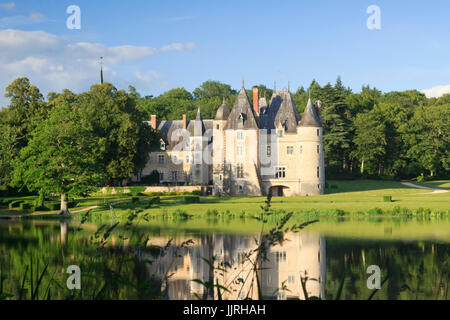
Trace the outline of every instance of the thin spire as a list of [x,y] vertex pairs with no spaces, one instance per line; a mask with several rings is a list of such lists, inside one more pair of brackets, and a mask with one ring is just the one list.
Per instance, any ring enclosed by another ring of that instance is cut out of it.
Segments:
[[101,67],[100,74],[100,84],[103,84],[103,72],[102,65],[103,57],[100,57],[100,63]]
[[225,105],[225,96],[223,96],[223,105]]
[[242,79],[242,88],[244,89],[245,88],[244,83],[244,76]]
[[288,79],[288,92],[290,92],[290,81]]
[[276,80],[274,80],[274,94],[276,91]]

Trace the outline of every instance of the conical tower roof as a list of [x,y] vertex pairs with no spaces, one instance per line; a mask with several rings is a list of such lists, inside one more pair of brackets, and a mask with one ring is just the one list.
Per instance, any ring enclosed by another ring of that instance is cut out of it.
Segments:
[[308,127],[320,127],[322,126],[313,104],[312,103],[311,98],[309,98],[307,105],[303,114],[300,121],[299,126]]
[[227,120],[230,114],[230,110],[226,104],[225,103],[225,99],[223,99],[223,103],[222,104],[217,111],[216,114],[215,120]]

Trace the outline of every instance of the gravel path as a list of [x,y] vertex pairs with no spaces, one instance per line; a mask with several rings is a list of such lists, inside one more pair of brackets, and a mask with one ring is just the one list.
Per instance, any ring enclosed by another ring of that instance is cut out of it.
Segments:
[[433,191],[432,194],[438,194],[450,192],[447,190],[434,188],[417,185],[409,182],[401,182],[401,184],[406,186],[414,188],[423,189],[431,190]]

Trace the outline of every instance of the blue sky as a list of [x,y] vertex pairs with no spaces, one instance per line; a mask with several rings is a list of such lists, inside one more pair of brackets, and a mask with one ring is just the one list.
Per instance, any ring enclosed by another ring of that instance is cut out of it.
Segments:
[[[67,88],[76,92],[87,90],[92,83],[98,82],[98,55],[105,55],[105,79],[121,89],[133,84],[141,93],[155,95],[177,86],[192,90],[206,80],[219,80],[239,89],[243,77],[247,88],[257,83],[272,87],[275,79],[279,88],[287,87],[288,80],[292,89],[308,85],[313,78],[322,84],[335,81],[338,74],[356,92],[365,83],[385,91],[442,87],[429,92],[430,95],[446,90],[450,92],[450,64],[449,59],[450,1],[397,0],[393,1],[335,1],[244,1],[150,1],[146,0],[122,1],[0,0],[0,93],[3,97],[5,85],[20,76],[27,76],[45,93]],[[70,30],[66,28],[67,6],[76,4],[81,8],[81,30]],[[370,30],[365,26],[369,15],[365,12],[369,5],[378,5],[381,10],[381,30]],[[0,98],[0,105],[5,105],[5,99]]]

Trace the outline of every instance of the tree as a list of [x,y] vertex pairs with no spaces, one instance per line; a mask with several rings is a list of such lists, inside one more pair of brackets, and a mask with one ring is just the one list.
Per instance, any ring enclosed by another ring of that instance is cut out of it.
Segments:
[[408,147],[407,155],[411,160],[415,160],[420,164],[422,168],[429,171],[432,177],[441,169],[449,171],[450,167],[450,105],[437,106],[420,107],[415,110],[414,115],[408,123],[408,125],[405,129],[404,140]]
[[319,96],[323,103],[322,122],[324,129],[324,138],[323,138],[325,154],[325,158],[328,164],[334,167],[346,170],[348,167],[351,149],[352,137],[353,131],[351,121],[351,116],[349,108],[346,102],[346,95],[345,90],[340,87],[334,87],[329,83],[320,90]]
[[90,126],[93,130],[99,146],[99,156],[107,184],[118,183],[138,173],[145,165],[148,159],[151,146],[157,143],[159,135],[153,131],[145,120],[148,120],[143,112],[136,107],[136,97],[133,93],[129,94],[122,90],[118,90],[108,82],[101,85],[93,85],[89,92],[81,94],[77,100],[83,113],[86,114]]
[[365,112],[357,115],[354,122],[355,130],[355,134],[354,141],[355,147],[350,156],[357,159],[361,162],[360,170],[362,175],[364,173],[365,165],[369,165],[372,170],[378,167],[383,157],[386,153],[386,147],[387,141],[385,129],[386,129],[385,125],[381,119],[379,114],[375,112]]
[[69,195],[83,195],[97,187],[103,177],[98,158],[100,154],[98,140],[86,114],[80,109],[65,101],[55,105],[48,119],[42,122],[32,133],[32,137],[27,146],[20,151],[20,161],[16,168],[13,183],[16,187],[25,185],[30,191],[42,191],[48,194],[56,194],[60,196],[61,202],[60,214],[69,215],[67,200]]
[[228,97],[237,93],[235,90],[231,89],[231,86],[217,81],[207,81],[202,83],[200,87],[195,89],[193,92],[195,99],[199,99],[217,97],[223,98],[224,97]]
[[0,112],[0,124],[1,128],[0,137],[0,182],[3,188],[7,188],[11,182],[13,170],[21,149],[27,145],[32,132],[48,114],[49,110],[38,88],[32,85],[27,78],[18,78],[7,87],[5,97],[10,98],[10,103],[8,107]]

